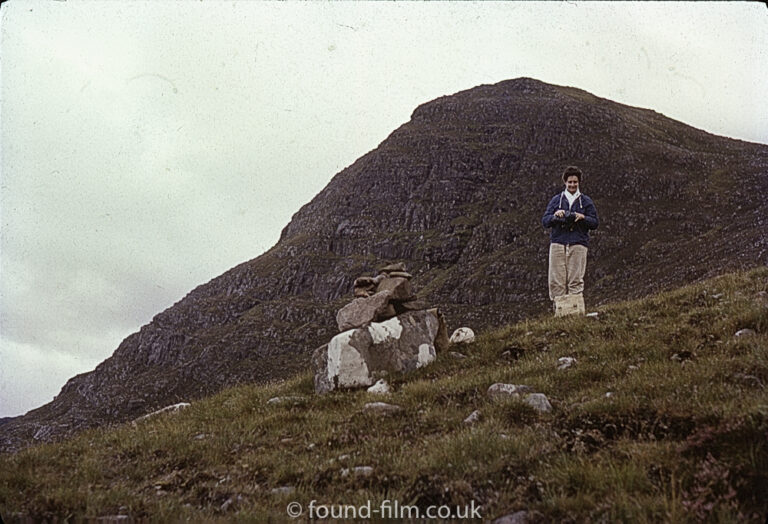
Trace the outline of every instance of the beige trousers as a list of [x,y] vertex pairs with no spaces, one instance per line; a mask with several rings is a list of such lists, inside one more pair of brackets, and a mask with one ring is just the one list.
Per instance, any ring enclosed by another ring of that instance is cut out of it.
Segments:
[[554,301],[556,297],[568,294],[582,294],[584,287],[584,277],[586,266],[587,253],[588,249],[584,246],[576,244],[569,246],[553,243],[550,245],[548,278],[550,299]]

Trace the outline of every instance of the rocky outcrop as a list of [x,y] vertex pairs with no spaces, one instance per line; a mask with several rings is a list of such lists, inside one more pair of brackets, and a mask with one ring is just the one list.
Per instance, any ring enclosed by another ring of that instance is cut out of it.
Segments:
[[[584,296],[591,308],[614,299],[638,297],[731,270],[768,264],[768,218],[762,201],[768,181],[768,146],[714,136],[648,110],[619,104],[571,87],[551,85],[525,77],[473,88],[426,103],[377,147],[337,174],[327,186],[293,216],[274,248],[200,286],[121,343],[112,356],[92,371],[72,378],[52,403],[0,424],[0,450],[13,450],[32,442],[60,438],[87,427],[124,422],[176,402],[200,398],[232,385],[285,378],[310,366],[311,349],[327,342],[338,331],[334,317],[359,275],[375,273],[377,261],[403,262],[421,287],[414,290],[419,300],[400,304],[418,311],[435,304],[448,317],[477,329],[516,321],[528,315],[550,311],[546,279],[547,236],[539,221],[547,201],[560,189],[559,175],[567,164],[577,164],[586,174],[583,191],[594,199],[602,222],[591,238]],[[389,278],[408,278],[391,270]],[[360,283],[361,298],[370,284]]]

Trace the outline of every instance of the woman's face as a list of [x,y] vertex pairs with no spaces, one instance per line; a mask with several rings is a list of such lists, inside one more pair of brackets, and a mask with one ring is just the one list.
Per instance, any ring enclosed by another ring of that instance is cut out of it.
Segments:
[[569,193],[574,193],[578,190],[579,186],[579,180],[577,176],[575,175],[570,175],[566,180],[566,187]]

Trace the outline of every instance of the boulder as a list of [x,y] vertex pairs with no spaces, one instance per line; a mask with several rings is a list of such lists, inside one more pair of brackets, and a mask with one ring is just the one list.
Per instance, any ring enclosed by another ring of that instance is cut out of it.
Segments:
[[405,266],[404,263],[395,263],[386,266],[380,269],[379,268],[379,273],[403,272],[407,271]]
[[395,317],[381,323],[373,322],[367,326],[349,330],[337,335],[327,344],[315,350],[313,357],[313,367],[315,374],[315,391],[321,393],[342,388],[353,388],[373,385],[375,376],[379,376],[384,373],[410,371],[428,364],[436,358],[435,341],[439,328],[439,320],[435,312],[417,311]]
[[385,291],[390,291],[390,300],[400,302],[406,302],[414,298],[411,288],[409,279],[396,277],[383,279],[378,285],[376,289],[377,293]]
[[368,297],[376,293],[376,287],[379,281],[373,277],[362,276],[358,278],[354,281],[353,288],[353,293],[355,297]]
[[393,304],[398,315],[411,311],[429,309],[428,303],[422,300],[416,299],[405,302],[394,302]]
[[468,344],[474,342],[475,338],[475,335],[472,329],[467,327],[462,327],[455,330],[449,339],[450,343],[455,344]]
[[397,316],[397,312],[393,304],[391,302],[384,307],[376,311],[373,321],[376,322],[381,322]]
[[375,281],[373,277],[363,276],[357,278],[354,282],[353,287],[357,288],[358,287],[375,287],[377,282]]
[[383,291],[366,298],[356,298],[337,312],[336,319],[339,331],[343,332],[355,328],[363,326],[375,320],[377,317],[382,315],[389,311],[389,302],[391,293],[388,291]]

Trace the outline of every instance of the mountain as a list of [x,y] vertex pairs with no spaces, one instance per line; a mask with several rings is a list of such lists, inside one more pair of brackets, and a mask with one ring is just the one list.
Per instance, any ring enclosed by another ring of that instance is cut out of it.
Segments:
[[[37,522],[288,522],[287,515],[304,522],[387,522],[466,522],[469,512],[457,509],[472,505],[479,523],[517,514],[501,522],[553,523],[765,523],[768,478],[768,267],[731,273],[639,299],[599,306],[597,316],[554,318],[548,311],[511,325],[484,331],[472,345],[453,348],[466,358],[441,350],[432,364],[386,377],[392,392],[383,396],[362,390],[316,395],[310,370],[280,384],[251,384],[229,389],[196,402],[180,412],[162,414],[137,423],[83,432],[70,440],[0,455],[0,518],[9,524]],[[499,392],[532,389],[541,404]],[[375,400],[399,407],[387,414],[370,410]],[[340,511],[341,507],[370,505],[371,512]],[[449,518],[435,506],[452,510]]]
[[450,329],[463,325],[479,328],[511,322],[548,309],[546,266],[549,239],[539,221],[548,200],[561,189],[560,174],[566,165],[578,165],[586,175],[582,190],[595,200],[602,224],[592,237],[586,280],[587,307],[622,298],[633,298],[732,270],[768,264],[768,222],[761,208],[768,183],[768,146],[711,135],[650,110],[626,106],[577,89],[521,78],[470,89],[423,104],[377,148],[337,174],[321,192],[293,216],[276,245],[267,252],[198,287],[128,338],[96,370],[71,378],[52,402],[3,424],[0,449],[13,450],[32,442],[56,439],[88,427],[123,422],[169,404],[203,397],[235,384],[279,380],[306,368],[312,350],[335,334],[334,312],[350,298],[353,279],[389,262],[405,262],[420,297],[444,310]]

